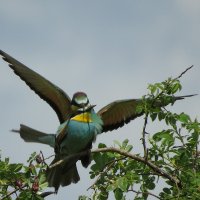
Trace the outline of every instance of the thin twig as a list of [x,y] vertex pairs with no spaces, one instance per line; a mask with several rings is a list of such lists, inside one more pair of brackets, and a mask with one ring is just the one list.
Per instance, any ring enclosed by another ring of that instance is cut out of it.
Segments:
[[100,172],[99,176],[98,176],[94,182],[87,190],[88,192],[88,190],[93,188],[94,186],[94,184],[95,186],[98,181],[102,176],[103,175],[107,172],[108,172],[110,168],[114,165],[115,161],[114,160],[111,164],[110,162],[110,165],[107,165],[104,169],[104,171]]
[[108,172],[109,169],[117,162],[126,158],[125,155],[124,157],[117,159],[111,161],[107,163],[104,167],[103,171],[99,173],[98,177],[96,179],[92,185],[86,190],[88,191],[90,189],[95,185],[96,185],[96,184],[98,181],[102,176],[103,175],[107,172]]
[[143,192],[137,191],[133,189],[127,191],[129,192],[133,192],[137,194],[137,195],[140,194],[147,194],[154,197],[158,199],[162,199],[160,197],[150,192]]
[[187,70],[185,70],[177,77],[174,79],[179,79],[180,78],[189,70],[193,67],[193,65],[187,68],[185,69]]
[[88,154],[88,150],[81,152],[70,155],[65,157],[65,158],[58,161],[48,167],[50,169],[55,167],[63,163],[64,162],[72,160],[70,159],[75,159],[79,160],[80,157]]
[[197,164],[198,154],[198,142],[196,145],[194,159],[193,164],[193,168],[196,173],[197,168]]
[[9,193],[0,200],[2,200],[6,199],[12,195],[13,194],[26,187],[28,185],[26,184],[16,189]]
[[146,128],[148,120],[148,113],[146,113],[145,118],[143,129],[142,134],[142,142],[144,150],[144,156],[147,160],[147,154],[146,139],[145,140],[146,132]]
[[49,159],[55,156],[55,155],[56,154],[52,155],[44,159],[44,161]]

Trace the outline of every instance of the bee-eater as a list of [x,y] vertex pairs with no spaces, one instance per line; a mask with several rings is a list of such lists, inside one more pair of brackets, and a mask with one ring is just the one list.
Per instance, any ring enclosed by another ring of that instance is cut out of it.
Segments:
[[[120,127],[143,114],[143,112],[138,113],[136,110],[137,105],[141,102],[141,99],[128,99],[115,101],[105,106],[97,112],[94,111],[94,105],[91,105],[87,96],[84,92],[76,92],[71,100],[69,96],[61,89],[40,75],[1,50],[0,49],[0,54],[3,58],[3,59],[9,63],[9,67],[33,90],[54,109],[59,119],[60,123],[56,134],[47,134],[31,128],[24,125],[20,125],[20,130],[17,131],[25,142],[35,142],[49,145],[55,149],[55,157],[51,164],[56,162],[66,156],[88,150],[88,154],[79,158],[81,161],[83,166],[86,167],[90,164],[90,155],[89,151],[92,147],[92,142],[94,142],[97,135],[107,131],[111,131]],[[54,187],[57,192],[59,186],[66,186],[72,183],[77,183],[80,179],[76,166],[77,158],[74,160],[69,162],[65,162],[51,169],[47,170],[47,179],[50,187]],[[194,95],[185,95],[187,96],[174,97],[173,101],[179,100]]]

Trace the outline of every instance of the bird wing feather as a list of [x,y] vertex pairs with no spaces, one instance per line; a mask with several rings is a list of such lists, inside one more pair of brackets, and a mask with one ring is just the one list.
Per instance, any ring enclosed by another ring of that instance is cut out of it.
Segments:
[[[137,108],[138,105],[142,103],[142,99],[126,99],[128,100],[123,100],[115,101],[111,103],[99,110],[97,114],[100,116],[103,121],[103,132],[111,131],[118,128],[123,126],[128,123],[132,120],[144,114],[144,110],[138,109]],[[170,101],[164,102],[160,101],[159,99],[154,102],[152,106],[157,107],[167,106],[168,104],[173,103],[178,100],[181,100],[185,98],[190,97],[196,96],[196,94],[191,94],[193,95],[175,96],[170,96]]]
[[99,110],[97,114],[100,116],[103,121],[103,131],[101,132],[113,131],[111,130],[117,129],[128,123],[132,120],[143,114],[136,111],[138,110],[136,109],[137,105],[142,101],[138,99],[128,99],[126,100],[121,100],[115,101],[111,103]]
[[9,63],[9,67],[12,68],[15,73],[16,74],[33,90],[34,90],[36,94],[37,94],[51,106],[57,114],[57,115],[61,124],[62,123],[70,116],[71,110],[70,104],[71,100],[67,94],[61,89],[52,83],[36,72],[32,70],[9,55],[1,50],[0,49],[0,54],[3,58],[3,59]]

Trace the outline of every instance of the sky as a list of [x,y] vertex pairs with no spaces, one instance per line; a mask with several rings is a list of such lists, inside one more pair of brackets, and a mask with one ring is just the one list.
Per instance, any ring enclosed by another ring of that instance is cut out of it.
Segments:
[[[194,65],[192,69],[181,78],[183,89],[179,95],[199,93],[200,87],[200,81],[199,77],[200,71],[200,36],[200,0],[180,0],[162,1],[158,0],[146,1],[127,0],[123,1],[117,0],[108,0],[95,1],[89,0],[61,1],[19,0],[14,1],[8,0],[2,0],[0,8],[0,49],[6,52],[39,73],[64,90],[71,97],[75,91],[83,91],[87,93],[91,103],[96,105],[96,112],[102,107],[115,100],[131,98],[139,98],[146,94],[148,84],[162,81],[170,77],[176,77],[188,67]],[[1,123],[0,144],[1,153],[3,157],[10,157],[11,162],[25,162],[32,152],[42,150],[45,156],[53,155],[53,149],[44,145],[25,143],[17,134],[9,132],[12,128],[17,129],[21,123],[45,132],[54,133],[59,125],[57,117],[53,110],[21,81],[12,71],[4,61],[0,60],[0,119]],[[133,145],[134,154],[142,151],[142,145],[140,140],[143,122],[142,117],[115,131],[106,133],[99,136],[94,147],[101,142],[111,146],[114,140],[124,141],[127,137]],[[78,184],[74,184],[67,187],[61,188],[57,196],[51,196],[46,200],[59,199],[77,199],[79,195],[93,193],[85,191],[94,181],[89,178],[89,170],[78,165],[81,180]],[[199,118],[200,109],[199,104],[199,96],[179,102],[173,107],[173,111],[178,112],[184,111],[194,117]],[[150,123],[148,129],[154,131]]]

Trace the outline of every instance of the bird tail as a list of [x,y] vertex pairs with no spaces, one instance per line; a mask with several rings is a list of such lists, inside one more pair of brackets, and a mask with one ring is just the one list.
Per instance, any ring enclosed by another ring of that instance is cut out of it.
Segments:
[[175,96],[175,100],[181,100],[188,97],[192,97],[197,95],[199,94],[193,94],[191,95],[178,96]]
[[[56,192],[57,192],[60,185],[62,186],[66,186],[71,184],[72,183],[77,183],[80,179],[77,169],[76,164],[76,162],[67,162],[67,161],[65,162],[53,167],[54,168],[48,168],[47,171],[46,175],[49,186],[50,187],[54,187]],[[50,165],[50,166],[54,164],[61,159],[57,156],[55,158]]]
[[19,133],[22,139],[26,142],[33,142],[45,144],[50,145],[52,147],[54,147],[55,143],[55,134],[47,134],[31,128],[27,126],[21,124],[20,126],[20,130],[12,130],[12,132],[14,132]]

